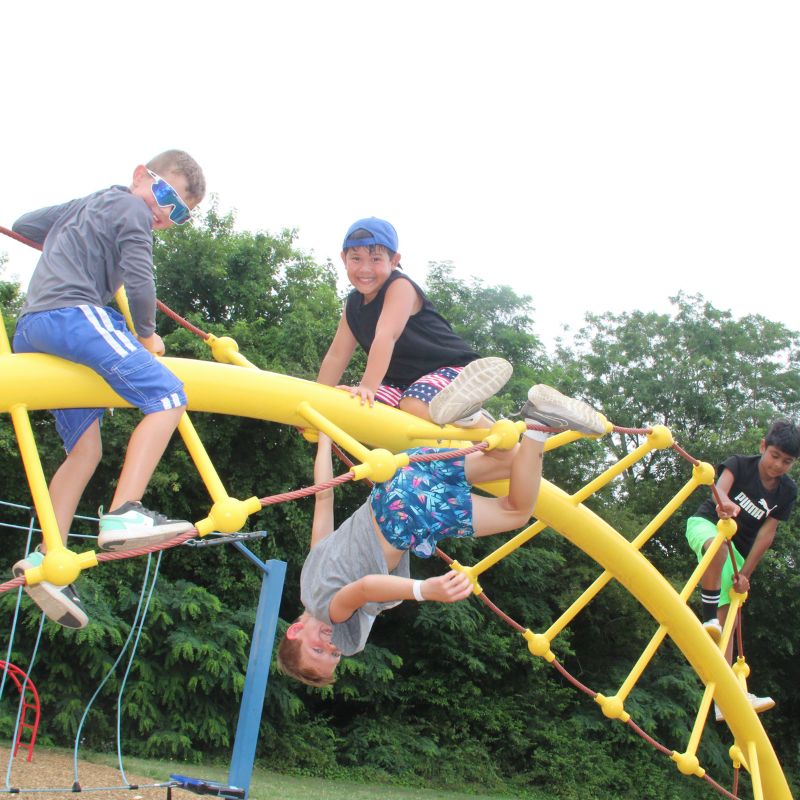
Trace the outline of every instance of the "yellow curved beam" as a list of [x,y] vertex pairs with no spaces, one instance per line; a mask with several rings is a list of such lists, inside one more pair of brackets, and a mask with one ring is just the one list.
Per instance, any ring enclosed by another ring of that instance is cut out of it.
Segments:
[[[626,539],[583,505],[575,505],[567,494],[543,480],[535,512],[537,518],[566,537],[616,578],[667,631],[704,683],[715,683],[715,696],[737,741],[747,742],[749,762],[756,764],[764,796],[774,800],[792,800],[789,788],[766,733],[719,649],[702,629],[696,616],[658,571]],[[444,443],[450,438],[464,438],[462,429],[437,426],[385,406],[365,407],[345,392],[289,376],[208,362],[168,358],[162,360],[185,383],[190,410],[248,417],[301,427],[309,423],[297,410],[305,402],[359,441],[395,452],[438,439]],[[17,405],[33,410],[55,407],[122,407],[126,405],[96,373],[45,354],[0,355],[0,412],[8,412]],[[487,431],[470,431],[478,441]]]
[[[210,362],[164,357],[162,362],[185,383],[189,410],[253,418],[299,427],[308,427],[308,422],[298,410],[304,401],[362,443],[397,451],[438,441],[444,444],[454,439],[464,440],[465,430],[451,426],[442,427],[377,403],[373,408],[361,407],[358,399],[346,392],[286,375]],[[0,412],[9,412],[12,406],[20,403],[32,411],[58,407],[130,407],[93,370],[52,356],[39,354],[0,355]],[[469,438],[478,442],[488,434],[488,429],[470,429]]]

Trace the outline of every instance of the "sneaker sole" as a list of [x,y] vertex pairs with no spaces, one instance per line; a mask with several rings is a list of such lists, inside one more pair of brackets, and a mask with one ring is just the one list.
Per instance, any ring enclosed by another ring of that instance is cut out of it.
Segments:
[[[82,609],[65,597],[61,589],[53,584],[44,581],[37,584],[23,586],[25,592],[49,619],[67,628],[74,629],[81,629],[86,627],[88,623],[88,617]],[[24,575],[24,568],[13,570],[15,577],[20,577]]]
[[772,698],[763,698],[763,702],[757,704],[751,703],[751,705],[756,712],[760,714],[771,709],[775,707],[776,703]]
[[583,433],[594,435],[601,435],[605,433],[607,426],[602,416],[589,405],[582,401],[567,397],[555,389],[547,385],[539,384],[531,388],[528,397],[531,404],[545,415],[552,417],[565,427]]
[[194,525],[185,523],[176,523],[169,526],[162,526],[157,529],[148,529],[140,532],[125,530],[118,530],[105,532],[101,531],[98,537],[98,545],[102,550],[111,551],[130,549],[150,546],[163,543],[193,529]]
[[[776,704],[772,698],[765,699],[765,703],[757,704],[750,703],[752,707],[757,714],[765,712],[773,708]],[[715,721],[719,723],[725,721],[724,715],[720,709],[715,708]]]
[[429,403],[429,413],[432,421],[437,424],[446,424],[463,418],[480,409],[484,401],[496,394],[509,380],[514,370],[509,362],[501,358],[489,357],[476,360],[466,365],[454,380],[440,391]]

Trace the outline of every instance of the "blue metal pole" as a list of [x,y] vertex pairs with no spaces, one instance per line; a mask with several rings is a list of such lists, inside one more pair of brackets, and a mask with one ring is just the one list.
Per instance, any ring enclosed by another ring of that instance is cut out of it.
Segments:
[[230,785],[243,788],[248,797],[270,667],[287,564],[279,560],[268,560],[263,578],[250,652],[228,779]]

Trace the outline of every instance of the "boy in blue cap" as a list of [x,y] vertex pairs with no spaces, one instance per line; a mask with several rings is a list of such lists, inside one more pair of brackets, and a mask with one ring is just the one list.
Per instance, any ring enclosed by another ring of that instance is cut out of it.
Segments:
[[397,234],[390,222],[371,216],[353,223],[345,235],[341,257],[353,288],[347,298],[335,337],[321,365],[317,380],[328,385],[337,385],[358,345],[368,353],[366,369],[358,385],[348,389],[364,403],[374,404],[375,400],[439,424],[454,423],[464,426],[478,425],[482,418],[482,403],[497,392],[511,376],[512,366],[501,358],[482,358],[464,342],[438,312],[419,286],[401,271]]
[[[185,409],[187,401],[181,381],[154,357],[164,354],[164,344],[155,330],[156,299],[152,256],[153,232],[189,222],[192,210],[205,196],[205,180],[199,165],[184,151],[170,150],[135,168],[131,187],[113,186],[82,198],[25,214],[12,225],[15,232],[44,245],[14,334],[13,351],[48,353],[90,367],[104,378],[118,394],[146,415],[132,434],[110,509],[100,518],[98,544],[107,551],[150,545],[168,540],[193,528],[189,521],[170,520],[141,506],[142,495]],[[81,496],[102,457],[100,426],[104,408],[53,410],[57,430],[68,454],[49,484],[57,524],[65,544]],[[73,587],[41,582],[24,589],[49,618],[69,628],[84,628],[89,620]],[[122,316],[107,305],[121,286],[125,287],[136,335],[130,333]],[[15,577],[40,564],[44,556],[38,549],[13,565]]]

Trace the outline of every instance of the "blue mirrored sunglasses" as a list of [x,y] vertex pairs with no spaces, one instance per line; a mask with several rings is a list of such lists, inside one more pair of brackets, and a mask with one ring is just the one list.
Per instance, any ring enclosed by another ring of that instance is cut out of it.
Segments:
[[169,215],[170,220],[177,225],[182,225],[191,219],[191,211],[188,206],[173,187],[156,173],[148,169],[148,173],[154,180],[151,188],[154,198],[160,207],[172,206],[172,210]]

